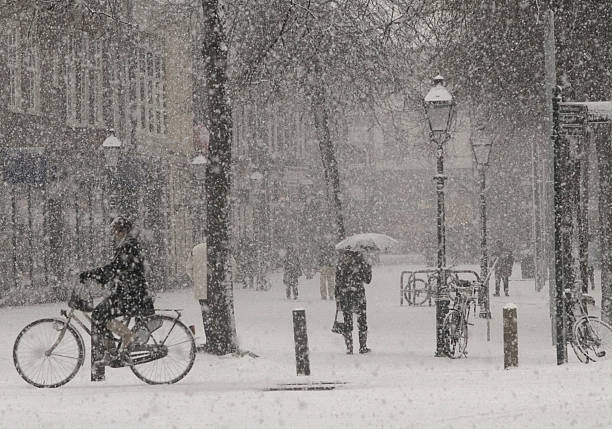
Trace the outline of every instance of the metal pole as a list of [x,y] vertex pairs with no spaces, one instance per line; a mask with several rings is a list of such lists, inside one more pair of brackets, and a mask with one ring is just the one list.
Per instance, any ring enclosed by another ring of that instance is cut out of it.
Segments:
[[481,307],[479,317],[487,319],[487,341],[490,341],[490,322],[491,316],[489,294],[488,269],[487,229],[486,208],[486,197],[485,193],[486,187],[486,167],[483,165],[478,166],[480,183],[480,206],[481,228],[481,253],[480,276],[482,283],[482,288],[480,292],[480,299]]
[[553,130],[552,134],[553,152],[554,196],[554,224],[555,276],[550,280],[555,279],[555,312],[556,346],[557,364],[560,365],[567,362],[567,352],[565,322],[565,305],[564,301],[565,273],[564,255],[565,249],[563,237],[564,217],[566,209],[564,207],[565,187],[564,182],[568,180],[564,175],[564,168],[565,160],[562,158],[563,154],[563,140],[560,135],[559,110],[559,104],[561,100],[561,91],[557,86],[553,99]]
[[446,177],[444,174],[443,153],[443,145],[445,140],[445,136],[440,136],[436,139],[433,135],[432,138],[437,144],[437,173],[434,179],[436,183],[437,201],[437,244],[438,242],[437,267],[438,279],[436,293],[436,357],[445,356],[444,335],[442,330],[444,319],[448,311],[449,299],[446,281],[445,235],[445,218],[444,195],[444,188]]
[[[548,272],[548,276],[551,322],[552,339],[554,344],[557,337],[555,315],[555,251],[554,232],[555,228],[554,203],[554,173],[552,144],[546,142],[542,147],[543,180],[542,205],[542,251],[544,267],[543,273]],[[545,80],[546,100],[553,100],[553,94],[556,83],[556,60],[554,14],[551,3],[547,12],[544,44]],[[553,108],[552,103],[547,103],[548,116],[545,126],[552,137],[553,134]]]

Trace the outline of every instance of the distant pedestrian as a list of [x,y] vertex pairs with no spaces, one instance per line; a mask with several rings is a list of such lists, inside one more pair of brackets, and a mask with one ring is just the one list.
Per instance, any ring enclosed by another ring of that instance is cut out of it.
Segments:
[[338,308],[342,311],[344,322],[344,336],[347,354],[353,354],[353,313],[357,314],[357,319],[359,335],[359,353],[367,353],[371,351],[367,346],[367,330],[368,332],[366,309],[366,297],[364,283],[370,284],[372,276],[372,270],[371,266],[360,252],[344,250],[340,253],[338,262],[336,267],[335,294]]
[[324,239],[325,241],[320,245],[319,252],[318,262],[320,274],[320,291],[321,299],[325,300],[329,297],[330,301],[334,299],[335,290],[335,255],[336,251],[334,245],[331,241],[331,236],[326,235]]
[[500,292],[500,284],[503,283],[505,296],[509,296],[509,278],[512,273],[514,258],[512,251],[506,247],[502,241],[498,240],[496,243],[495,248],[492,254],[492,261],[498,260],[495,269],[495,291],[494,296],[499,296]]
[[293,245],[289,244],[286,248],[286,252],[284,260],[284,267],[283,282],[286,288],[286,295],[287,299],[298,299],[298,280],[302,273],[300,261],[297,251]]
[[207,289],[208,284],[207,279],[207,245],[205,239],[202,242],[194,246],[191,252],[188,262],[188,273],[192,281],[194,289],[194,295],[200,306],[203,324],[204,336],[207,344],[212,323],[210,316],[210,309],[208,299]]
[[256,283],[257,271],[257,263],[256,261],[257,257],[255,245],[252,241],[246,238],[242,238],[238,245],[238,258],[237,262],[243,283],[243,288],[254,288]]

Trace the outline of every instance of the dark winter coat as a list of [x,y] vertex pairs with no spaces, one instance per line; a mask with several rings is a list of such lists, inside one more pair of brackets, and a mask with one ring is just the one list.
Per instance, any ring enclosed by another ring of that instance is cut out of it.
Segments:
[[495,265],[496,276],[505,278],[511,275],[514,262],[514,257],[512,251],[504,247],[498,247],[492,254],[492,261],[498,260],[496,267]]
[[367,263],[363,256],[358,252],[345,252],[340,257],[336,267],[335,294],[338,305],[343,312],[354,312],[365,299],[365,292],[364,283],[370,284],[372,276],[372,270],[371,265]]
[[302,274],[302,270],[300,261],[298,255],[297,251],[293,248],[288,248],[285,255],[284,264],[284,269],[283,282],[286,284],[292,284],[297,283],[298,279]]
[[110,297],[122,314],[130,316],[138,314],[153,314],[153,302],[148,290],[148,284],[145,279],[144,268],[144,259],[138,242],[135,237],[129,235],[117,245],[112,261],[108,264],[82,274],[82,278],[91,278],[111,288],[112,292]]

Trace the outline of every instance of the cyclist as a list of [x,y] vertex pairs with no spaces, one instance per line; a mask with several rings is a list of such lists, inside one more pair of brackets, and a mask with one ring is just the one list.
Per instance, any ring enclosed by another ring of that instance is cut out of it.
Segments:
[[117,216],[109,226],[116,241],[115,253],[110,263],[101,267],[80,273],[80,280],[92,279],[110,288],[112,293],[96,306],[92,314],[93,327],[92,334],[94,349],[94,362],[101,364],[108,364],[111,358],[109,349],[113,342],[110,331],[115,333],[121,337],[123,350],[127,350],[133,344],[134,336],[129,328],[114,318],[121,316],[152,315],[154,311],[152,298],[148,291],[148,284],[144,275],[144,261],[140,246],[134,233],[132,222],[124,216]]

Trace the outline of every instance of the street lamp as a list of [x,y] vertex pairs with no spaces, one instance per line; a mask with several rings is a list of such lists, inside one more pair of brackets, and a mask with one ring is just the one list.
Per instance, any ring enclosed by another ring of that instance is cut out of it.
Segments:
[[439,75],[433,79],[434,85],[425,97],[423,102],[426,117],[430,132],[430,140],[436,145],[437,167],[437,173],[434,177],[437,195],[437,242],[438,246],[437,259],[437,270],[438,276],[436,292],[436,351],[435,356],[444,356],[444,334],[442,330],[444,318],[448,312],[449,298],[446,281],[445,230],[444,187],[446,178],[443,166],[444,145],[450,137],[449,132],[455,116],[455,104],[452,96],[445,86],[443,77]]
[[117,167],[121,150],[122,144],[120,140],[115,136],[115,129],[109,129],[110,134],[103,142],[101,146],[102,150],[104,154],[105,163],[105,167],[113,169]]
[[115,132],[114,128],[109,130],[110,135],[105,139],[100,147],[102,149],[104,158],[104,165],[106,168],[107,182],[110,190],[109,195],[110,202],[109,213],[110,217],[113,218],[116,214],[117,203],[116,180],[117,182],[116,172],[119,162],[122,145],[121,141],[115,136]]
[[[480,192],[480,209],[481,231],[481,247],[480,276],[482,283],[482,288],[480,294],[480,312],[479,317],[489,319],[491,318],[489,295],[489,287],[487,278],[488,274],[487,226],[486,213],[486,198],[485,194],[486,186],[486,170],[489,164],[491,149],[497,135],[490,137],[485,134],[483,126],[477,126],[472,131],[470,141],[473,156],[476,163],[479,176]],[[490,337],[488,332],[487,338]]]
[[[110,220],[116,216],[117,196],[115,182],[115,176],[121,152],[122,143],[115,135],[114,129],[110,129],[109,134],[102,143],[100,147],[103,153],[104,159],[104,165],[106,169],[106,180],[108,184],[109,192],[108,192],[110,203],[106,196],[105,192],[104,203],[104,209],[108,209]],[[103,353],[103,349],[100,342],[98,342],[92,334],[91,339],[91,365],[90,376],[92,381],[100,381],[104,380],[105,374],[105,367],[94,363],[95,356],[99,355]],[[92,332],[93,330],[93,321],[92,323]]]

